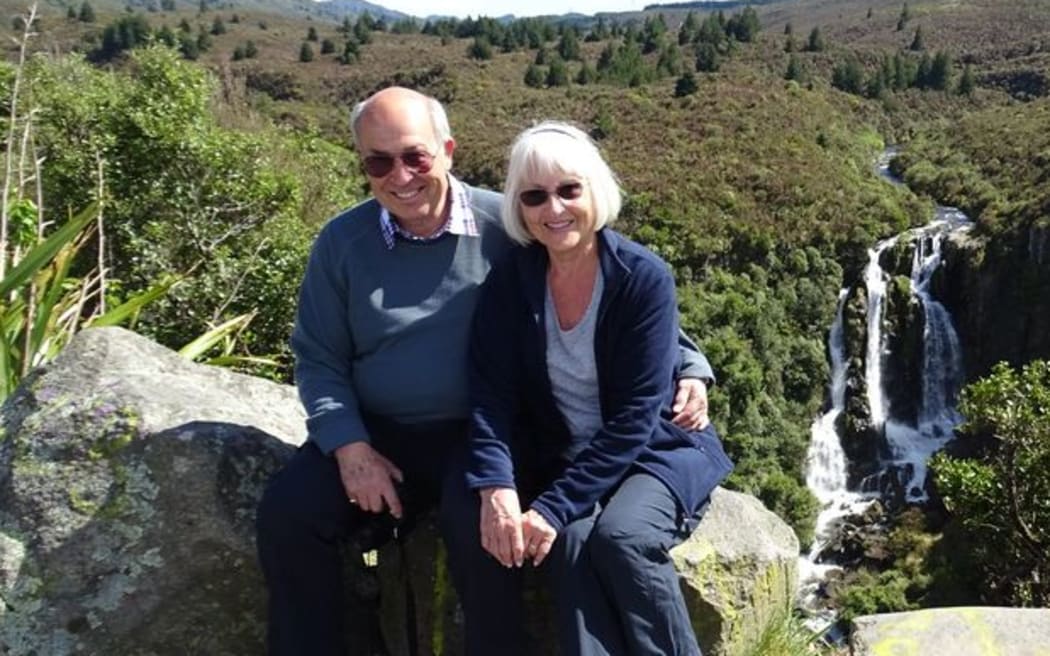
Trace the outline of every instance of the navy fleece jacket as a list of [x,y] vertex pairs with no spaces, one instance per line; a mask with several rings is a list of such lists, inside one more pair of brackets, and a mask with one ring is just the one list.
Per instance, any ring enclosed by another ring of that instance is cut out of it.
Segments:
[[606,285],[599,306],[594,343],[603,426],[571,463],[559,459],[570,433],[553,399],[545,358],[544,295],[548,262],[545,249],[537,244],[514,250],[494,268],[483,286],[474,319],[470,355],[470,397],[472,407],[468,485],[473,489],[489,487],[517,487],[517,476],[545,481],[531,505],[557,530],[587,514],[635,468],[650,473],[666,484],[688,515],[694,513],[732,469],[713,428],[698,432],[684,431],[670,422],[675,370],[679,359],[677,309],[673,279],[667,265],[650,251],[608,229],[599,230],[599,258]]

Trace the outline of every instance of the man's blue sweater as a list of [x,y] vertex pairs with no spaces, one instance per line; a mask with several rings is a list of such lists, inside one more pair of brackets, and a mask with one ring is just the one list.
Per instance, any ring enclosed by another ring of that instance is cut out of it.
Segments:
[[480,237],[447,234],[432,242],[414,242],[398,238],[392,251],[384,243],[379,222],[380,206],[373,198],[332,219],[322,230],[312,250],[300,294],[296,323],[291,342],[296,358],[295,374],[299,393],[307,411],[309,436],[325,454],[347,443],[370,439],[361,417],[362,411],[410,423],[468,417],[466,358],[470,324],[479,287],[491,267],[512,245],[499,224],[500,194],[470,187],[466,188]]

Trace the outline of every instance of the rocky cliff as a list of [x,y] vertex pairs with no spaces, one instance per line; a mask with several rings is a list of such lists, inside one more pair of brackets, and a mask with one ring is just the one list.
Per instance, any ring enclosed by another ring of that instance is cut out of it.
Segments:
[[957,236],[946,245],[944,271],[935,281],[937,292],[952,314],[964,348],[968,381],[987,375],[996,362],[1006,361],[1017,367],[1033,359],[1050,359],[1050,219],[1043,225],[1035,225],[1019,233],[990,240],[965,234]]

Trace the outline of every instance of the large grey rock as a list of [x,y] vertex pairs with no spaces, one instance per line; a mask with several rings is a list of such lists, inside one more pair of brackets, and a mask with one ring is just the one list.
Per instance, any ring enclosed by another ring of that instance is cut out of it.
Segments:
[[719,488],[713,493],[711,505],[691,538],[673,550],[672,554],[697,636],[706,656],[736,656],[747,653],[768,625],[794,604],[798,588],[797,564],[800,544],[791,528],[752,496]]
[[854,618],[851,644],[853,656],[878,656],[884,654],[898,656],[926,656],[932,654],[949,654],[953,656],[1046,656],[1050,651],[1050,609],[1029,609],[986,607],[958,607],[864,616]]
[[[255,559],[253,515],[266,481],[305,438],[303,414],[293,388],[190,362],[144,338],[119,328],[81,332],[53,363],[31,375],[0,409],[0,654],[7,656],[86,654],[163,655],[263,653],[265,591]],[[735,656],[758,634],[773,611],[787,606],[794,595],[797,543],[791,530],[750,496],[719,490],[699,530],[673,554],[705,654]],[[462,624],[433,524],[426,520],[408,539],[405,561],[394,547],[380,552],[382,620],[391,654],[404,654],[409,637],[405,627],[406,592],[412,593],[419,621],[415,631],[422,653],[460,654]],[[376,582],[348,557],[348,628],[353,656],[382,653],[382,640],[375,631]],[[538,576],[529,585],[530,626],[538,641],[530,653],[552,653],[551,605]]]
[[[671,551],[701,649],[706,656],[738,656],[748,653],[767,626],[794,604],[798,585],[797,565],[799,546],[793,530],[752,496],[719,488],[712,496],[712,503],[699,526],[689,539]],[[417,615],[416,640],[422,655],[462,653],[462,622],[434,526],[425,522],[405,540],[403,556],[398,547],[386,547],[379,552],[383,627],[392,656],[408,655],[408,632],[404,622],[407,595],[410,590]],[[525,576],[527,622],[533,642],[526,653],[556,654],[556,631],[542,575]],[[406,578],[411,582],[407,590],[404,584]]]
[[114,654],[261,654],[265,599],[254,551],[254,510],[266,479],[305,437],[302,411],[291,387],[192,363],[142,337],[121,329],[83,331],[52,364],[33,374],[3,406],[0,461],[0,653],[13,655]]

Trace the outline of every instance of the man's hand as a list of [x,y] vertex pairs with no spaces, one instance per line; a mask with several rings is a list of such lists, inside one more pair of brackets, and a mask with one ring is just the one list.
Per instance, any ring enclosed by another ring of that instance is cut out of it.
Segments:
[[480,490],[481,503],[480,522],[481,539],[483,548],[506,567],[522,567],[524,555],[520,504],[516,489],[491,487]]
[[672,409],[676,413],[672,420],[676,425],[687,430],[700,430],[706,427],[710,422],[708,411],[707,384],[701,379],[697,378],[682,378],[678,380],[678,385]]
[[340,447],[333,452],[339,468],[340,477],[350,503],[355,504],[363,510],[376,513],[381,513],[388,509],[391,515],[398,519],[402,518],[402,506],[394,485],[394,481],[400,482],[404,479],[401,470],[367,443],[360,440]]
[[526,555],[532,559],[533,565],[538,567],[547,556],[557,536],[557,532],[542,515],[531,509],[522,516],[522,529],[525,547]]

